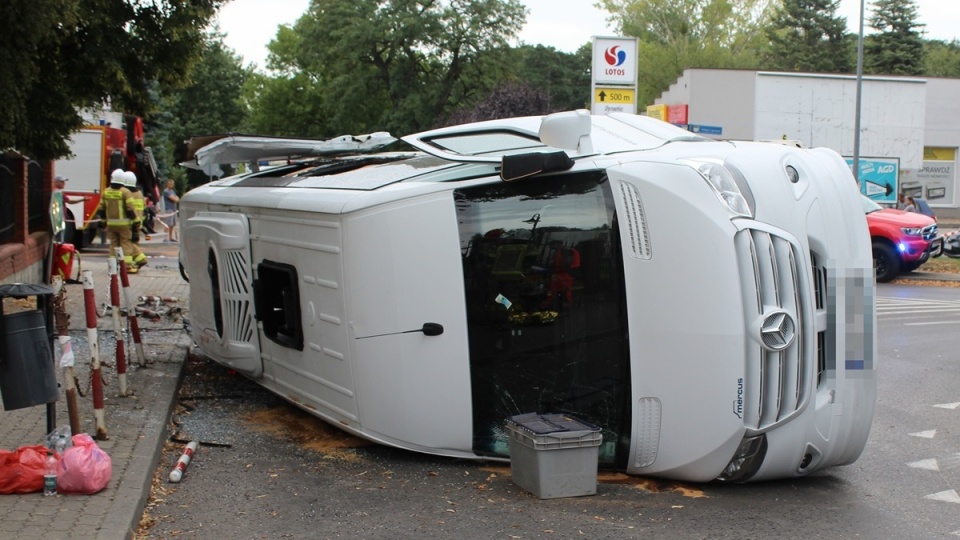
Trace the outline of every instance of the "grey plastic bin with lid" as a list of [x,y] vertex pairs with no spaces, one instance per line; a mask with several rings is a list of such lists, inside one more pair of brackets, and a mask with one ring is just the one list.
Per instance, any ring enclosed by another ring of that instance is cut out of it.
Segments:
[[542,499],[591,495],[596,494],[598,458],[598,450],[602,440],[601,428],[567,414],[549,414],[529,413],[508,418],[505,423],[508,432],[512,478],[516,484]]

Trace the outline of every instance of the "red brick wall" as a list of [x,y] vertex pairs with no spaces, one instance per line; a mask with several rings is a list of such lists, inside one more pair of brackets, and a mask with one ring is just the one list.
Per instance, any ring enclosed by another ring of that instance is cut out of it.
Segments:
[[[6,282],[14,274],[28,270],[33,265],[42,265],[51,246],[50,226],[48,222],[42,231],[28,231],[27,190],[27,161],[24,159],[20,161],[21,166],[16,168],[14,182],[15,216],[15,232],[11,242],[0,245],[0,282]],[[44,194],[47,199],[52,191],[53,166],[51,162],[43,164],[44,186]]]

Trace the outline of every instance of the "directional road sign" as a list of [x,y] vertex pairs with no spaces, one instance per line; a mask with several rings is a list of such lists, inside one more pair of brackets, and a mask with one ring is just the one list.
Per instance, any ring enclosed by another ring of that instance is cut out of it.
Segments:
[[631,105],[635,103],[636,93],[633,88],[601,87],[594,88],[594,102],[598,104],[617,105],[622,105],[627,104]]

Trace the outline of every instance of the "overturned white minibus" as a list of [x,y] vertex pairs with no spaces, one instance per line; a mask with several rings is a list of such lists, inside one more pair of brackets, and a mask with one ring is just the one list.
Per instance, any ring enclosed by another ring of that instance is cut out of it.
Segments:
[[[525,412],[566,413],[601,427],[600,468],[692,481],[749,481],[800,476],[857,460],[867,442],[876,396],[875,286],[869,236],[855,181],[843,159],[833,151],[772,143],[712,141],[646,117],[617,114],[594,116],[578,111],[547,116],[500,120],[440,129],[403,138],[418,151],[313,158],[220,180],[189,192],[181,201],[181,261],[190,280],[191,325],[199,347],[211,358],[242,373],[301,408],[353,434],[383,444],[438,455],[480,459],[509,459],[505,419]],[[277,145],[266,145],[262,155],[281,153]]]

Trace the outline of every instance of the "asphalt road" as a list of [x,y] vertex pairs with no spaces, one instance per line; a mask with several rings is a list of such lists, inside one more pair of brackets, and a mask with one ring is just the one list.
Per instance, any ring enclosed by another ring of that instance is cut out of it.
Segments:
[[[859,462],[799,480],[742,485],[707,484],[698,485],[602,474],[596,496],[540,500],[513,484],[508,465],[438,458],[369,444],[345,434],[291,406],[251,382],[199,356],[190,359],[173,426],[174,436],[167,446],[142,523],[139,538],[505,538],[797,538],[955,538],[960,536],[960,375],[956,333],[960,327],[960,289],[909,285],[878,286],[879,396],[870,442]],[[187,439],[203,442],[179,485],[168,483],[167,477]]]

